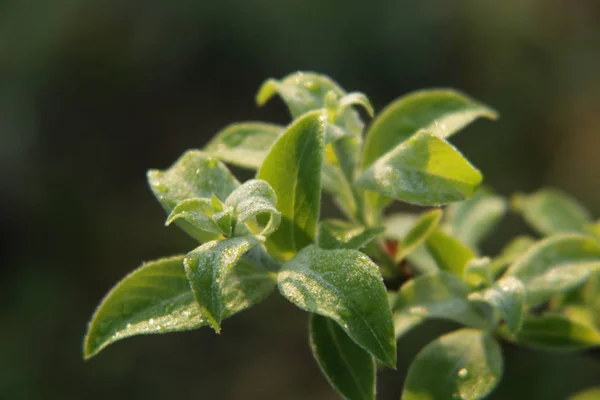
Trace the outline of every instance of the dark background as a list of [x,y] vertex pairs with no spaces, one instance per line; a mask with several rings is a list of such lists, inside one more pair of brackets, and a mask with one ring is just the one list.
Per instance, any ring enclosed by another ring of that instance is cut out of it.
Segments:
[[[0,225],[4,267],[0,280],[0,399],[336,399],[313,361],[307,344],[306,315],[274,295],[259,306],[226,321],[220,337],[207,328],[192,332],[134,338],[115,344],[90,361],[82,362],[81,345],[88,319],[107,289],[142,261],[190,250],[195,243],[174,228],[163,228],[164,214],[146,186],[145,170],[168,167],[185,149],[202,146],[217,130],[231,122],[245,120],[289,121],[286,111],[279,100],[257,110],[252,99],[261,82],[268,77],[281,77],[298,69],[328,73],[347,89],[367,92],[377,110],[406,91],[441,85],[458,88],[498,109],[502,118],[498,122],[479,121],[452,139],[485,175],[487,183],[504,195],[548,185],[568,190],[596,215],[600,217],[600,3],[594,0],[402,1],[339,1],[257,0],[253,1],[7,0],[0,2]],[[577,390],[600,383],[599,354],[549,355],[506,347],[505,378],[491,399],[563,399]],[[380,375],[380,399],[398,399],[407,365],[419,348],[449,326],[431,323],[400,340],[400,370]],[[508,217],[486,247],[492,254],[523,224],[514,216]]]

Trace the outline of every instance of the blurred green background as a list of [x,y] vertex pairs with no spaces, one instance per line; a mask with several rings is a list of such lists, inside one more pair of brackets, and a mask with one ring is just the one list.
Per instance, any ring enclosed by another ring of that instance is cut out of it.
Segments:
[[[281,77],[295,70],[313,70],[331,75],[346,89],[367,92],[377,110],[405,92],[425,87],[444,86],[456,87],[498,109],[502,118],[496,122],[478,121],[453,140],[485,174],[487,183],[503,195],[549,185],[568,190],[599,217],[600,211],[600,2],[594,0],[402,1],[242,1],[20,0],[0,1],[0,203],[4,273],[0,279],[0,399],[337,399],[311,358],[306,331],[307,316],[274,294],[259,306],[226,321],[220,337],[208,329],[184,333],[134,338],[115,344],[90,361],[82,361],[81,344],[88,319],[107,289],[144,260],[185,252],[195,244],[175,228],[163,228],[164,214],[146,186],[145,171],[149,168],[166,168],[187,148],[201,147],[216,131],[231,122],[245,120],[289,121],[284,106],[277,100],[258,110],[253,103],[255,91],[266,77]],[[490,399],[564,399],[571,393],[600,382],[600,352],[551,355],[506,346],[505,378]],[[451,325],[430,323],[399,342],[400,369],[380,374],[380,399],[398,399],[407,365],[421,346]],[[525,229],[517,217],[509,216],[485,247],[493,254],[514,231]]]

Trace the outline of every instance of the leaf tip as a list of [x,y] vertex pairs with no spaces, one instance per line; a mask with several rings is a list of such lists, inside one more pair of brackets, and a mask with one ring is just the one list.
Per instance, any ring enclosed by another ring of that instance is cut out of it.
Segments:
[[255,98],[256,104],[260,107],[264,105],[275,93],[276,89],[275,90],[275,85],[276,81],[272,79],[268,79],[261,85],[257,93]]

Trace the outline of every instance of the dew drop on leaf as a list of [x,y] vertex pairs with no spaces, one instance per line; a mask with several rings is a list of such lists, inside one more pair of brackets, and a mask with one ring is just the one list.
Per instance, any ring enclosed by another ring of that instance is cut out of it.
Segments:
[[184,260],[185,265],[186,265],[191,269],[196,269],[198,266],[198,256],[195,254],[191,254],[187,256],[186,256]]
[[461,368],[458,372],[458,377],[463,380],[468,378],[469,374],[468,370],[465,368]]
[[154,323],[154,318],[153,320],[152,318],[148,320],[149,325],[153,325]]

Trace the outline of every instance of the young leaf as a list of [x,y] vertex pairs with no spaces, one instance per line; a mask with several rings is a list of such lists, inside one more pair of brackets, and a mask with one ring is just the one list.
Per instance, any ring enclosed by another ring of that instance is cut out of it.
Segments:
[[311,318],[310,329],[310,339],[313,355],[317,361],[323,373],[331,384],[344,399],[353,400],[375,400],[375,363],[373,357],[355,343],[337,323],[330,319],[313,313]]
[[474,304],[468,298],[471,288],[455,275],[441,271],[437,273],[425,275],[410,280],[401,287],[396,298],[393,310],[400,314],[424,318],[438,318],[451,320],[477,328],[485,329],[489,327],[490,323],[487,316]]
[[355,250],[324,250],[313,245],[304,249],[294,258],[283,265],[278,277],[278,286],[281,294],[293,303],[304,310],[330,318],[337,322],[355,342],[385,365],[394,368],[396,361],[396,346],[391,312],[388,303],[386,290],[378,267],[366,255]]
[[[234,191],[226,200],[225,205],[232,208],[233,214],[237,225],[243,224],[247,222],[253,222],[255,217],[262,215],[268,215],[269,220],[265,227],[258,233],[262,237],[267,237],[276,230],[280,226],[281,215],[274,205],[277,203],[277,197],[274,191],[266,181],[256,179],[247,181]],[[243,233],[247,229],[242,229]]]
[[550,313],[540,316],[527,316],[524,321],[522,328],[514,338],[504,330],[500,328],[499,332],[505,339],[515,342],[522,346],[545,350],[564,351],[573,351],[582,350],[587,348],[600,346],[600,332],[592,326],[581,322],[564,315]]
[[[364,189],[377,192],[393,198],[414,204],[428,206],[437,206],[448,203],[464,200],[472,196],[482,179],[481,173],[470,164],[457,149],[443,139],[429,132],[421,131],[395,148],[372,164],[356,181],[356,185]],[[382,207],[381,196],[368,196],[370,207]]]
[[196,229],[210,234],[220,235],[224,233],[215,220],[212,218],[214,211],[210,200],[206,198],[193,198],[184,200],[175,206],[166,221],[166,225],[169,225],[175,221],[184,221]]
[[205,146],[203,150],[208,153],[223,161],[240,167],[252,169],[258,169],[262,163],[268,152],[268,150],[278,137],[283,131],[284,127],[277,125],[259,122],[244,122],[229,125],[222,130]]
[[588,211],[572,197],[562,192],[555,189],[544,189],[530,195],[515,195],[512,202],[513,207],[520,212],[528,223],[536,230],[543,235],[550,235],[558,233],[573,232],[585,233],[584,226],[591,221],[591,217]]
[[503,197],[495,195],[485,190],[478,190],[471,199],[462,202],[449,205],[447,209],[447,219],[450,229],[450,233],[460,241],[473,248],[477,248],[482,240],[487,236],[506,212],[507,206],[507,202]]
[[[263,83],[256,97],[257,104],[260,106],[264,105],[271,97],[277,93],[284,101],[288,107],[293,118],[297,118],[305,113],[326,108],[326,98],[334,96],[336,102],[345,95],[344,90],[327,76],[308,72],[298,72],[289,75],[280,80],[270,79]],[[356,135],[360,135],[364,125],[357,112],[348,107],[336,119],[336,124]]]
[[555,235],[539,242],[535,245],[521,257],[506,271],[505,276],[514,276],[523,282],[527,291],[527,305],[537,305],[547,300],[554,295],[565,292],[583,283],[594,269],[600,268],[600,243],[587,236],[572,234]]
[[398,245],[398,250],[393,258],[397,261],[402,260],[412,252],[425,241],[430,234],[436,229],[440,221],[442,214],[442,210],[436,209],[438,210],[432,210],[422,214],[409,230]]
[[184,271],[183,256],[178,256],[148,262],[128,275],[109,292],[95,312],[88,329],[84,342],[84,358],[90,358],[115,341],[136,335],[190,330],[198,328],[207,324],[207,320],[195,300]]
[[480,298],[490,303],[499,311],[502,318],[506,323],[509,331],[513,335],[517,333],[521,327],[526,308],[525,307],[526,303],[525,298],[526,294],[525,287],[519,280],[513,277],[507,277],[500,280],[495,284],[489,288],[476,294],[477,296],[471,295],[471,298]]
[[[402,213],[397,213],[389,216],[384,220],[384,226],[386,230],[384,236],[387,238],[393,239],[399,242],[404,239],[404,238],[412,226],[416,223],[418,216],[414,214]],[[412,252],[408,254],[406,258],[411,268],[416,272],[422,275],[439,271],[436,261],[431,256],[423,243],[415,248]],[[396,251],[393,252],[395,255]]]
[[436,261],[441,270],[453,273],[458,276],[462,277],[468,262],[475,258],[475,254],[469,248],[453,237],[437,229],[428,236],[426,242],[426,246],[429,252]]
[[[169,215],[181,201],[196,198],[209,198],[213,195],[223,200],[227,198],[232,191],[239,186],[238,182],[224,165],[214,158],[207,154],[196,150],[190,150],[183,155],[166,171],[150,170],[147,175],[150,186],[155,196]],[[196,228],[185,220],[181,220],[176,223],[187,233],[201,242],[215,239],[218,235],[214,234],[208,234],[204,231]]]
[[274,287],[274,279],[268,271],[260,266],[249,263],[241,257],[257,244],[256,239],[249,237],[237,237],[221,241],[215,241],[206,243],[187,254],[184,260],[185,271],[190,283],[197,302],[209,323],[218,334],[220,330],[221,321],[239,307],[245,308],[258,302],[268,295]]
[[501,378],[503,367],[503,362],[500,346],[489,334],[481,331],[469,329],[463,329],[445,335],[432,342],[420,351],[409,368],[401,400],[459,399],[464,400],[474,400],[483,398],[495,388]]
[[351,224],[341,220],[328,220],[320,222],[318,230],[317,245],[323,249],[360,249],[365,246],[383,232],[384,228],[380,227],[368,228]]
[[442,138],[447,138],[481,116],[496,120],[497,112],[459,92],[449,89],[433,89],[414,92],[399,98],[386,107],[373,122],[367,134],[362,160],[363,168],[367,168],[388,151],[406,140],[418,130],[426,130]]
[[267,181],[273,189],[277,197],[277,207],[282,217],[280,227],[266,241],[267,248],[272,249],[281,259],[289,259],[300,250],[313,242],[315,236],[320,209],[321,193],[321,171],[324,143],[324,126],[323,113],[319,111],[306,114],[295,121],[279,138],[271,148],[256,177]]
[[339,108],[336,112],[341,115],[347,108],[353,105],[358,105],[363,107],[370,117],[374,117],[375,112],[369,100],[365,94],[360,92],[353,92],[343,96],[339,101]]

